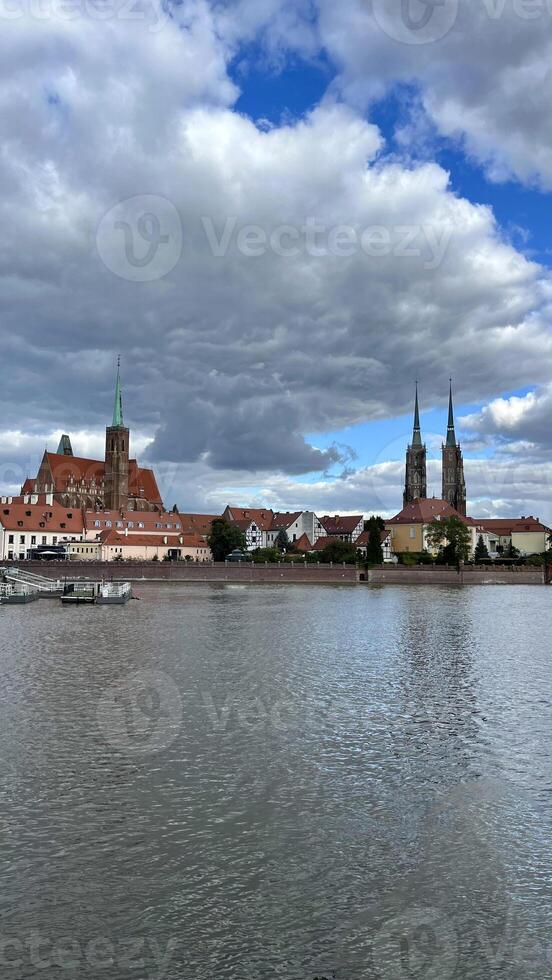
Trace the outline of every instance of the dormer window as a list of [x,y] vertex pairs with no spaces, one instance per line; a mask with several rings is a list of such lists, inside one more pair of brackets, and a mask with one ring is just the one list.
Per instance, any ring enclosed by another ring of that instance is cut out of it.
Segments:
[[25,514],[27,517],[31,517],[32,516],[32,512],[27,510],[25,513]]

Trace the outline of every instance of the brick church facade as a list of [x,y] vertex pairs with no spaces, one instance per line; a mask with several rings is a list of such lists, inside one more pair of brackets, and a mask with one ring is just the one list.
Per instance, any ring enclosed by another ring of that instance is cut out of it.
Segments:
[[28,478],[20,489],[23,495],[53,494],[53,500],[63,506],[88,510],[138,511],[163,512],[164,507],[153,470],[139,467],[137,459],[131,459],[129,453],[130,433],[123,420],[120,372],[118,367],[115,394],[115,401],[112,424],[106,428],[105,456],[103,461],[74,456],[69,436],[63,435],[56,453],[45,451],[36,479]]

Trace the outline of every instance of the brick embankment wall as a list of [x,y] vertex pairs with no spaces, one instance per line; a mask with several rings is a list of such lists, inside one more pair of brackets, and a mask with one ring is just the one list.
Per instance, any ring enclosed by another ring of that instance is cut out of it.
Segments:
[[422,565],[413,567],[389,565],[385,565],[376,568],[370,569],[368,575],[369,584],[381,585],[385,584],[392,585],[419,585],[423,584],[440,585],[462,585],[456,568],[449,568],[427,565]]
[[455,568],[438,566],[419,566],[411,567],[387,565],[369,570],[369,583],[377,585],[418,585],[423,584],[460,586],[465,585],[543,585],[545,580],[543,568],[517,567],[475,567],[467,566],[462,568],[460,572]]
[[503,568],[469,567],[463,569],[463,579],[465,585],[487,584],[528,585],[541,585],[545,584],[544,568],[540,568],[511,566]]
[[356,585],[359,578],[359,572],[354,566],[332,565],[307,565],[299,564],[265,565],[245,564],[165,562],[61,562],[27,561],[23,562],[4,562],[4,566],[18,566],[38,574],[56,579],[67,577],[81,578],[98,581],[104,578],[108,580],[186,582],[192,583],[217,582],[301,584],[339,584]]

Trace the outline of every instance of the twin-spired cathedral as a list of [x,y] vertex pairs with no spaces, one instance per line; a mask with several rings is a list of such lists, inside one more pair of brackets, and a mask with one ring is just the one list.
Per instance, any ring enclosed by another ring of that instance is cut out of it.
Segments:
[[63,435],[56,453],[45,452],[36,478],[27,478],[20,492],[25,495],[50,494],[53,500],[65,507],[117,511],[163,511],[164,509],[154,472],[139,466],[136,459],[131,459],[129,451],[130,433],[123,420],[122,396],[120,372],[118,367],[115,392],[115,399],[112,423],[106,428],[105,455],[103,461],[74,456],[69,435]]
[[[462,452],[460,445],[457,441],[455,431],[452,389],[451,383],[449,402],[449,413],[446,442],[442,445],[442,499],[446,501],[462,515],[466,517],[466,490]],[[404,506],[418,498],[427,498],[426,446],[422,442],[419,412],[418,391],[416,387],[413,439],[407,450],[404,498]]]

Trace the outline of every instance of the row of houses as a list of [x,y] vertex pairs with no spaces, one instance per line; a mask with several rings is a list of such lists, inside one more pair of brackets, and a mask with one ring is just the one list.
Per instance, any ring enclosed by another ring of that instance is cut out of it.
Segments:
[[334,538],[354,544],[363,535],[364,521],[362,515],[317,517],[312,511],[279,513],[268,509],[251,509],[228,506],[221,515],[213,515],[172,512],[138,512],[134,510],[97,510],[64,507],[49,493],[0,498],[0,556],[2,560],[24,560],[37,551],[63,548],[71,559],[104,561],[126,559],[146,560],[185,559],[197,562],[210,561],[212,557],[207,541],[213,520],[221,517],[243,530],[248,551],[274,546],[281,532],[285,532],[291,545],[300,543],[305,551],[319,550],[319,543]]
[[[183,559],[196,562],[211,561],[212,557],[207,541],[213,520],[221,517],[240,528],[249,551],[275,546],[282,531],[297,552],[321,554],[330,540],[338,540],[355,545],[360,552],[366,552],[369,537],[363,515],[328,515],[320,517],[310,511],[276,512],[271,510],[228,506],[221,515],[172,512],[138,512],[134,510],[93,510],[64,507],[49,494],[29,494],[16,497],[0,497],[0,559],[5,560],[24,560],[37,550],[62,548],[71,559],[105,561],[126,559],[145,560]],[[392,561],[400,553],[419,553],[430,549],[427,536],[431,522],[457,516],[469,529],[473,553],[481,536],[491,556],[497,558],[512,546],[525,556],[545,552],[551,530],[533,516],[510,519],[477,519],[459,514],[447,501],[434,498],[418,498],[406,505],[400,513],[386,522],[381,537],[384,561]]]
[[447,501],[435,498],[418,498],[406,505],[400,513],[385,524],[390,536],[390,549],[392,554],[419,553],[432,550],[427,538],[429,527],[436,520],[444,520],[450,517],[456,517],[462,521],[470,532],[472,555],[475,550],[478,540],[482,538],[491,558],[498,559],[513,547],[523,556],[541,554],[548,549],[551,529],[532,516],[506,519],[478,519],[459,514]]

